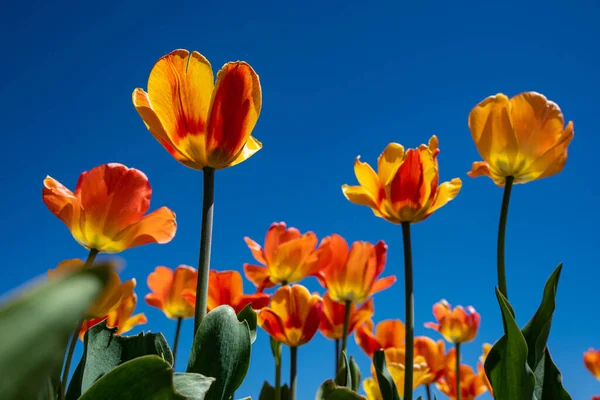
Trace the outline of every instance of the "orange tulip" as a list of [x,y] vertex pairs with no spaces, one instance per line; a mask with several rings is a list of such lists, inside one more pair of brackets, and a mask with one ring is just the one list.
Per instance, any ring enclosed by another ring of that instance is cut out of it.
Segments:
[[105,317],[84,321],[78,337],[83,340],[85,332],[90,328],[105,319],[107,320],[107,327],[112,328],[117,328],[116,333],[120,335],[130,331],[134,326],[147,323],[147,318],[143,313],[132,316],[137,303],[137,295],[133,292],[136,285],[136,279],[125,281],[123,287],[123,296],[118,306],[110,311]]
[[324,254],[321,248],[315,250],[318,241],[316,235],[312,232],[308,232],[302,235],[297,228],[287,228],[284,222],[272,224],[266,234],[264,249],[257,243],[248,237],[244,238],[254,257],[262,266],[244,264],[244,272],[247,278],[257,286],[259,292],[267,288],[280,284],[285,284],[298,282],[308,276],[317,275],[323,266]]
[[478,373],[486,387],[489,392],[493,395],[493,390],[490,382],[485,372],[484,365],[487,357],[489,353],[493,346],[488,343],[483,343],[483,354],[480,356],[478,366],[477,364]]
[[433,323],[426,323],[424,327],[432,328],[442,334],[446,340],[452,343],[462,343],[471,341],[476,337],[480,322],[480,315],[476,312],[474,308],[470,306],[465,310],[462,306],[458,306],[453,309],[450,308],[450,304],[445,299],[433,306],[433,313],[439,324]]
[[199,53],[195,51],[190,54],[187,50],[178,49],[160,58],[151,70],[148,82],[148,93],[138,87],[133,93],[133,104],[151,133],[176,160],[189,167],[200,170],[206,167],[218,169],[229,167],[244,161],[261,149],[262,144],[250,135],[259,117],[262,101],[261,87],[258,76],[249,64],[240,61],[226,63],[218,73],[215,85],[212,68],[208,60]]
[[148,276],[147,283],[152,292],[145,297],[146,302],[151,306],[155,307],[163,311],[167,317],[173,319],[194,317],[194,305],[190,304],[183,294],[186,289],[196,291],[197,274],[197,270],[189,266],[181,265],[176,268],[174,272],[169,268],[162,266],[156,267],[155,271]]
[[[478,396],[486,392],[487,388],[483,379],[479,374],[475,374],[472,368],[467,365],[460,365],[460,384],[461,400],[473,400]],[[444,377],[437,383],[438,389],[452,400],[457,399],[456,374],[456,353],[455,349],[451,349],[446,356],[446,369]]]
[[385,267],[387,247],[383,241],[379,241],[376,245],[361,241],[354,242],[350,250],[347,243],[341,236],[335,234],[322,240],[322,248],[329,253],[326,258],[330,261],[318,275],[320,283],[328,289],[329,294],[334,301],[343,303],[348,302],[358,305],[374,294],[391,286],[396,280],[395,276],[377,279]]
[[567,149],[574,135],[573,123],[569,122],[565,128],[563,115],[558,105],[548,100],[541,94],[534,92],[524,92],[510,99],[503,94],[488,97],[472,109],[469,118],[469,127],[479,153],[484,161],[474,163],[468,175],[472,177],[488,176],[499,186],[504,186],[506,177],[512,176],[515,183],[524,183],[556,174],[563,170],[567,157]]
[[368,320],[356,328],[355,338],[356,342],[367,355],[371,358],[376,350],[392,348],[403,348],[405,345],[405,325],[399,320],[388,320],[378,323],[374,335],[373,332],[373,321]]
[[415,351],[414,352],[415,357],[423,357],[431,375],[422,383],[427,385],[438,381],[444,374],[446,366],[445,346],[443,341],[439,340],[437,343],[430,338],[422,336],[423,337],[415,337],[414,344]]
[[600,396],[593,396],[591,400],[600,400]]
[[583,356],[585,367],[600,381],[600,349],[595,351],[592,347]]
[[378,159],[378,172],[376,173],[371,166],[360,161],[360,156],[356,159],[354,167],[355,173],[360,186],[353,186],[343,185],[342,190],[346,198],[352,203],[370,207],[375,215],[397,224],[404,222],[416,223],[423,220],[457,196],[462,186],[461,180],[457,178],[439,185],[439,174],[437,158],[439,152],[437,136],[432,136],[428,146],[422,145],[418,148],[405,151],[402,145],[394,143],[388,145]]
[[[343,329],[345,313],[345,305],[341,303],[333,301],[327,292],[323,298],[323,317],[320,323],[320,330],[328,339],[342,339],[343,335]],[[355,327],[370,319],[373,315],[374,311],[373,300],[369,299],[357,309],[356,305],[352,304],[350,310],[350,315],[348,329],[348,335],[354,331]]]
[[[253,309],[259,310],[267,306],[270,300],[270,296],[263,293],[257,293],[249,295],[243,294],[243,282],[240,273],[236,271],[225,271],[219,272],[212,269],[209,274],[209,286],[207,304],[207,310],[208,312],[221,305],[228,305],[232,307],[237,314],[245,308],[249,303]],[[191,290],[183,290],[183,295],[191,306],[195,307],[196,297],[196,293],[195,289]]]
[[[124,293],[125,293],[126,285],[121,283],[121,281],[117,273],[110,270],[107,285],[103,291],[95,300],[86,315],[86,319],[94,319],[106,316],[112,309],[118,306]],[[65,260],[58,264],[54,271],[52,270],[48,270],[49,279],[52,279],[58,275],[83,268],[85,264],[81,259],[72,259],[68,260]]]
[[258,316],[258,325],[277,341],[291,347],[298,347],[310,341],[317,331],[322,315],[322,309],[323,305],[321,297],[316,293],[310,294],[307,288],[301,285],[286,285],[278,289],[273,296],[269,307],[266,307],[259,311]]
[[145,216],[149,208],[152,191],[147,178],[141,171],[115,163],[101,165],[81,174],[74,193],[49,176],[44,179],[43,200],[49,210],[64,222],[76,240],[84,247],[107,253],[116,253],[137,246],[149,243],[165,244],[171,241],[176,231],[175,214],[165,206]]

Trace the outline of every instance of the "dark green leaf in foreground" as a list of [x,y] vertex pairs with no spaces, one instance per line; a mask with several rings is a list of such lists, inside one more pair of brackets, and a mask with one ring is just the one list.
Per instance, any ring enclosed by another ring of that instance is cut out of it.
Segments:
[[319,388],[316,395],[315,400],[363,400],[366,398],[362,396],[345,387],[339,387],[335,384],[333,380],[329,379],[322,384]]
[[257,332],[257,314],[255,310],[251,306],[251,304],[246,305],[237,315],[237,317],[240,322],[247,321],[250,333],[251,342],[252,344],[256,340]]
[[377,376],[377,379],[379,386],[380,391],[384,399],[395,400],[399,400],[400,398],[395,384],[388,370],[386,365],[385,354],[383,350],[376,350],[373,356],[373,362]]

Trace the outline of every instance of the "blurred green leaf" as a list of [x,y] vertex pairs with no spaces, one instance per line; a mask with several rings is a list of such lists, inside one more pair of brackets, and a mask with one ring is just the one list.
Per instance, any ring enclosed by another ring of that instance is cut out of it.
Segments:
[[124,362],[146,355],[158,355],[172,366],[173,356],[165,339],[161,333],[141,333],[136,336],[120,336],[115,334],[117,328],[108,328],[105,320],[87,330],[82,358],[71,379],[66,397],[67,400],[76,400],[103,375]]
[[335,384],[333,380],[329,379],[322,384],[319,388],[316,395],[315,400],[365,400],[365,397],[362,396],[345,387],[339,387]]
[[[275,388],[265,381],[263,385],[259,396],[259,400],[275,400]],[[281,388],[281,400],[289,400],[289,388],[287,384],[284,384]]]
[[356,392],[358,392],[358,390],[361,380],[361,375],[360,370],[356,362],[352,356],[350,356],[350,360],[349,364],[350,368],[350,374],[352,378],[352,384],[350,388],[351,389]]
[[22,288],[23,292],[3,304],[0,308],[0,331],[2,335],[0,342],[0,370],[2,374],[0,381],[0,399],[21,399],[38,398],[48,392],[48,377],[59,375],[68,339],[78,321],[89,308],[96,297],[102,290],[106,282],[110,266],[102,265],[91,269],[77,271],[57,277],[47,282]]
[[[180,374],[179,377],[174,377],[173,370],[169,363],[156,355],[150,355],[133,359],[124,363],[113,369],[97,381],[81,396],[79,400],[104,400],[108,399],[131,400],[139,399],[152,400],[182,400],[187,399],[204,400],[207,392],[213,379],[197,374]],[[181,393],[176,392],[175,385],[177,385]]]
[[373,356],[373,363],[375,368],[380,391],[384,399],[389,400],[400,400],[397,388],[387,368],[386,363],[384,351],[380,350],[376,350]]
[[564,388],[562,384],[562,377],[560,372],[554,363],[547,347],[534,373],[536,377],[536,386],[534,396],[534,400],[571,400],[570,396]]
[[341,354],[341,363],[338,369],[334,382],[338,387],[346,387],[351,388],[353,385],[352,380],[352,376],[349,368],[348,367],[348,362],[345,350]]
[[496,342],[487,357],[485,363],[485,371],[491,382],[496,400],[503,400],[532,399],[535,383],[535,378],[531,369],[527,363],[528,348],[527,343],[513,316],[508,301],[496,287],[496,295],[501,309],[505,334],[501,339]]
[[242,383],[247,373],[250,361],[251,345],[250,331],[247,321],[239,322],[233,309],[227,305],[223,305],[216,308],[207,314],[203,319],[196,333],[192,347],[187,371],[199,373],[203,375],[216,378],[206,397],[207,400],[229,400],[235,391]]
[[255,342],[257,335],[257,314],[255,310],[251,306],[251,304],[247,304],[237,315],[237,319],[241,322],[245,320],[248,324],[250,332],[251,343]]

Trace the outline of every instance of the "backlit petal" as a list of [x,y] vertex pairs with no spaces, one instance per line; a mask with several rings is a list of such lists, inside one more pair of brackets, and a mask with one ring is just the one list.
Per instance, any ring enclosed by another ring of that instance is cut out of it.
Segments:
[[378,176],[370,165],[364,162],[360,162],[360,156],[355,159],[354,169],[356,177],[359,183],[373,199],[377,202],[378,198],[380,194],[381,185]]
[[270,295],[263,293],[254,293],[256,294],[243,295],[238,298],[234,308],[237,314],[245,307],[246,307],[249,303],[254,310],[259,310],[265,307],[267,307],[270,301],[271,297]]
[[267,263],[266,259],[265,259],[262,247],[256,242],[248,237],[243,238],[250,249],[255,259],[260,263],[264,265],[268,264]]
[[371,288],[370,295],[373,295],[392,286],[396,281],[396,276],[390,276],[380,279],[376,280],[373,284]]
[[209,311],[221,305],[228,305],[235,308],[238,300],[243,294],[243,284],[241,275],[236,271],[225,271],[219,272],[211,269],[209,276],[209,288],[207,305]]
[[445,182],[439,186],[433,202],[428,210],[427,215],[431,214],[452,200],[457,196],[461,189],[462,185],[462,181],[458,178],[454,178],[449,182]]
[[244,264],[244,273],[247,279],[249,280],[256,286],[263,289],[275,286],[270,282],[268,273],[266,267],[259,266],[250,264]]
[[378,159],[378,173],[379,179],[384,186],[388,186],[401,164],[402,164],[405,154],[403,146],[397,143],[390,143],[381,154]]
[[354,186],[342,185],[342,191],[345,197],[353,204],[367,206],[373,209],[377,209],[376,201],[368,191],[362,186]]
[[403,323],[399,320],[387,320],[379,323],[376,328],[375,336],[380,346],[385,349],[390,348],[399,348],[404,347],[405,331],[405,327]]
[[383,398],[380,391],[378,383],[372,378],[366,378],[363,382],[363,388],[365,392],[367,399],[368,400],[383,400]]
[[284,327],[284,323],[281,318],[270,309],[268,308],[263,308],[258,314],[258,325],[277,341],[287,345],[289,345],[286,335],[286,331]]
[[42,193],[43,201],[51,212],[65,223],[66,226],[71,230],[78,229],[81,207],[79,201],[72,192],[59,182],[49,176],[44,179],[44,187]]
[[370,320],[368,320],[356,327],[355,340],[358,345],[367,355],[370,359],[372,357],[375,351],[381,349],[381,347],[378,341],[373,332],[373,322]]
[[247,141],[242,150],[236,157],[234,160],[229,163],[228,167],[236,165],[246,160],[252,156],[262,148],[262,143],[252,136],[250,136]]
[[145,216],[138,222],[128,227],[122,231],[115,237],[113,242],[101,251],[109,253],[122,251],[122,250],[150,243],[164,244],[170,242],[173,238],[176,232],[177,227],[174,213],[166,207],[162,207]]

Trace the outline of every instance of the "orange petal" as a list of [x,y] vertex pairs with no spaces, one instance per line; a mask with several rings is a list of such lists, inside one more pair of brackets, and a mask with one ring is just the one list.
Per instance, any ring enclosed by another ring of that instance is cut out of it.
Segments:
[[252,136],[250,136],[247,141],[242,150],[233,161],[230,162],[228,166],[230,167],[238,164],[248,159],[262,148],[262,143]]
[[381,154],[378,159],[378,173],[379,179],[382,185],[385,186],[389,185],[390,183],[403,161],[405,153],[403,146],[397,143],[390,143]]
[[345,197],[352,203],[357,205],[361,205],[369,207],[373,209],[377,209],[377,205],[376,200],[364,187],[360,186],[354,186],[342,185],[342,191]]
[[44,187],[42,193],[43,201],[51,212],[64,222],[65,224],[70,230],[77,229],[79,223],[81,208],[79,201],[73,193],[63,185],[48,175],[44,180]]
[[367,194],[373,199],[377,205],[378,201],[382,187],[378,176],[369,164],[360,161],[360,156],[355,159],[354,169],[356,177],[361,187],[363,187]]
[[259,266],[250,264],[244,264],[244,273],[247,279],[251,281],[254,285],[262,289],[274,286],[269,280],[269,276],[266,267]]
[[265,259],[262,247],[259,244],[248,237],[243,238],[250,249],[255,259],[260,263],[264,265],[268,264],[267,263],[266,259]]
[[431,214],[452,200],[457,196],[461,189],[462,185],[462,181],[458,178],[454,178],[449,182],[445,182],[439,186],[433,202],[429,208],[427,212],[428,215]]
[[273,263],[268,265],[269,274],[271,278],[271,281],[279,283],[284,281],[288,283],[297,282],[308,276],[314,258],[311,258],[318,243],[316,235],[312,232],[308,232],[299,238],[291,240],[281,244],[278,249],[277,254]]
[[237,299],[237,303],[235,305],[234,309],[238,314],[245,307],[250,304],[253,309],[258,310],[268,306],[269,302],[270,302],[271,296],[267,294],[263,293],[256,293],[249,295],[243,295]]
[[[362,325],[366,321],[371,319],[374,313],[374,302],[372,298],[370,298],[357,309],[352,311],[349,325],[348,334],[352,333],[356,327]],[[351,306],[354,308],[356,306]]]
[[377,340],[381,347],[385,349],[390,348],[399,348],[404,347],[405,331],[405,327],[403,323],[399,320],[387,320],[379,323],[376,328],[375,336]]
[[373,333],[373,324],[371,320],[367,320],[356,328],[355,337],[356,342],[362,350],[366,353],[369,358],[372,357],[375,351],[381,349],[381,346],[376,338]]
[[103,291],[95,300],[92,306],[88,311],[87,315],[88,319],[99,318],[105,316],[113,309],[118,306],[126,288],[126,283],[122,284],[120,278],[116,272],[111,271],[109,274],[109,279]]
[[142,313],[141,314],[137,314],[130,318],[128,318],[125,322],[120,325],[117,334],[123,334],[130,331],[132,329],[137,325],[146,324],[148,320],[146,316]]
[[169,294],[172,286],[173,276],[173,272],[170,268],[162,266],[157,266],[154,271],[148,275],[147,284],[150,289],[153,292],[146,297],[146,301],[150,297],[155,304],[149,304],[156,307],[161,308],[160,306],[156,305],[157,301],[161,304],[165,301]]
[[287,339],[285,333],[284,324],[280,317],[268,308],[263,308],[258,314],[258,325],[264,330],[272,337],[276,340],[287,345],[288,344]]
[[370,294],[371,296],[379,292],[388,288],[393,285],[396,281],[396,276],[390,276],[375,281],[372,287],[371,288]]
[[299,238],[302,236],[298,229],[292,228],[287,229],[286,225],[283,221],[279,223],[273,223],[269,228],[265,236],[264,255],[267,262],[266,265],[276,260],[275,259],[280,245],[291,240]]
[[216,168],[222,168],[227,166],[236,159],[245,146],[259,117],[262,104],[261,88],[258,76],[249,64],[242,62],[231,62],[224,65],[217,75],[217,81],[209,113],[207,142],[207,154],[210,165]]
[[166,207],[162,207],[145,216],[138,222],[128,227],[119,233],[109,247],[102,251],[109,253],[122,251],[126,249],[150,243],[164,244],[170,242],[173,238],[176,232],[177,226],[175,219],[175,213]]
[[243,294],[243,284],[241,275],[236,271],[225,271],[219,272],[211,269],[209,276],[209,288],[207,305],[209,311],[221,305],[228,305],[235,308],[237,301]]
[[193,289],[184,289],[181,294],[182,296],[190,305],[195,307],[196,299],[196,291]]
[[527,174],[523,177],[517,177],[514,182],[526,182],[526,180],[540,179],[546,177],[556,174],[562,170],[566,162],[568,152],[567,149],[574,136],[573,123],[570,122],[560,138],[557,140],[556,144],[539,157],[530,165],[526,168]]

